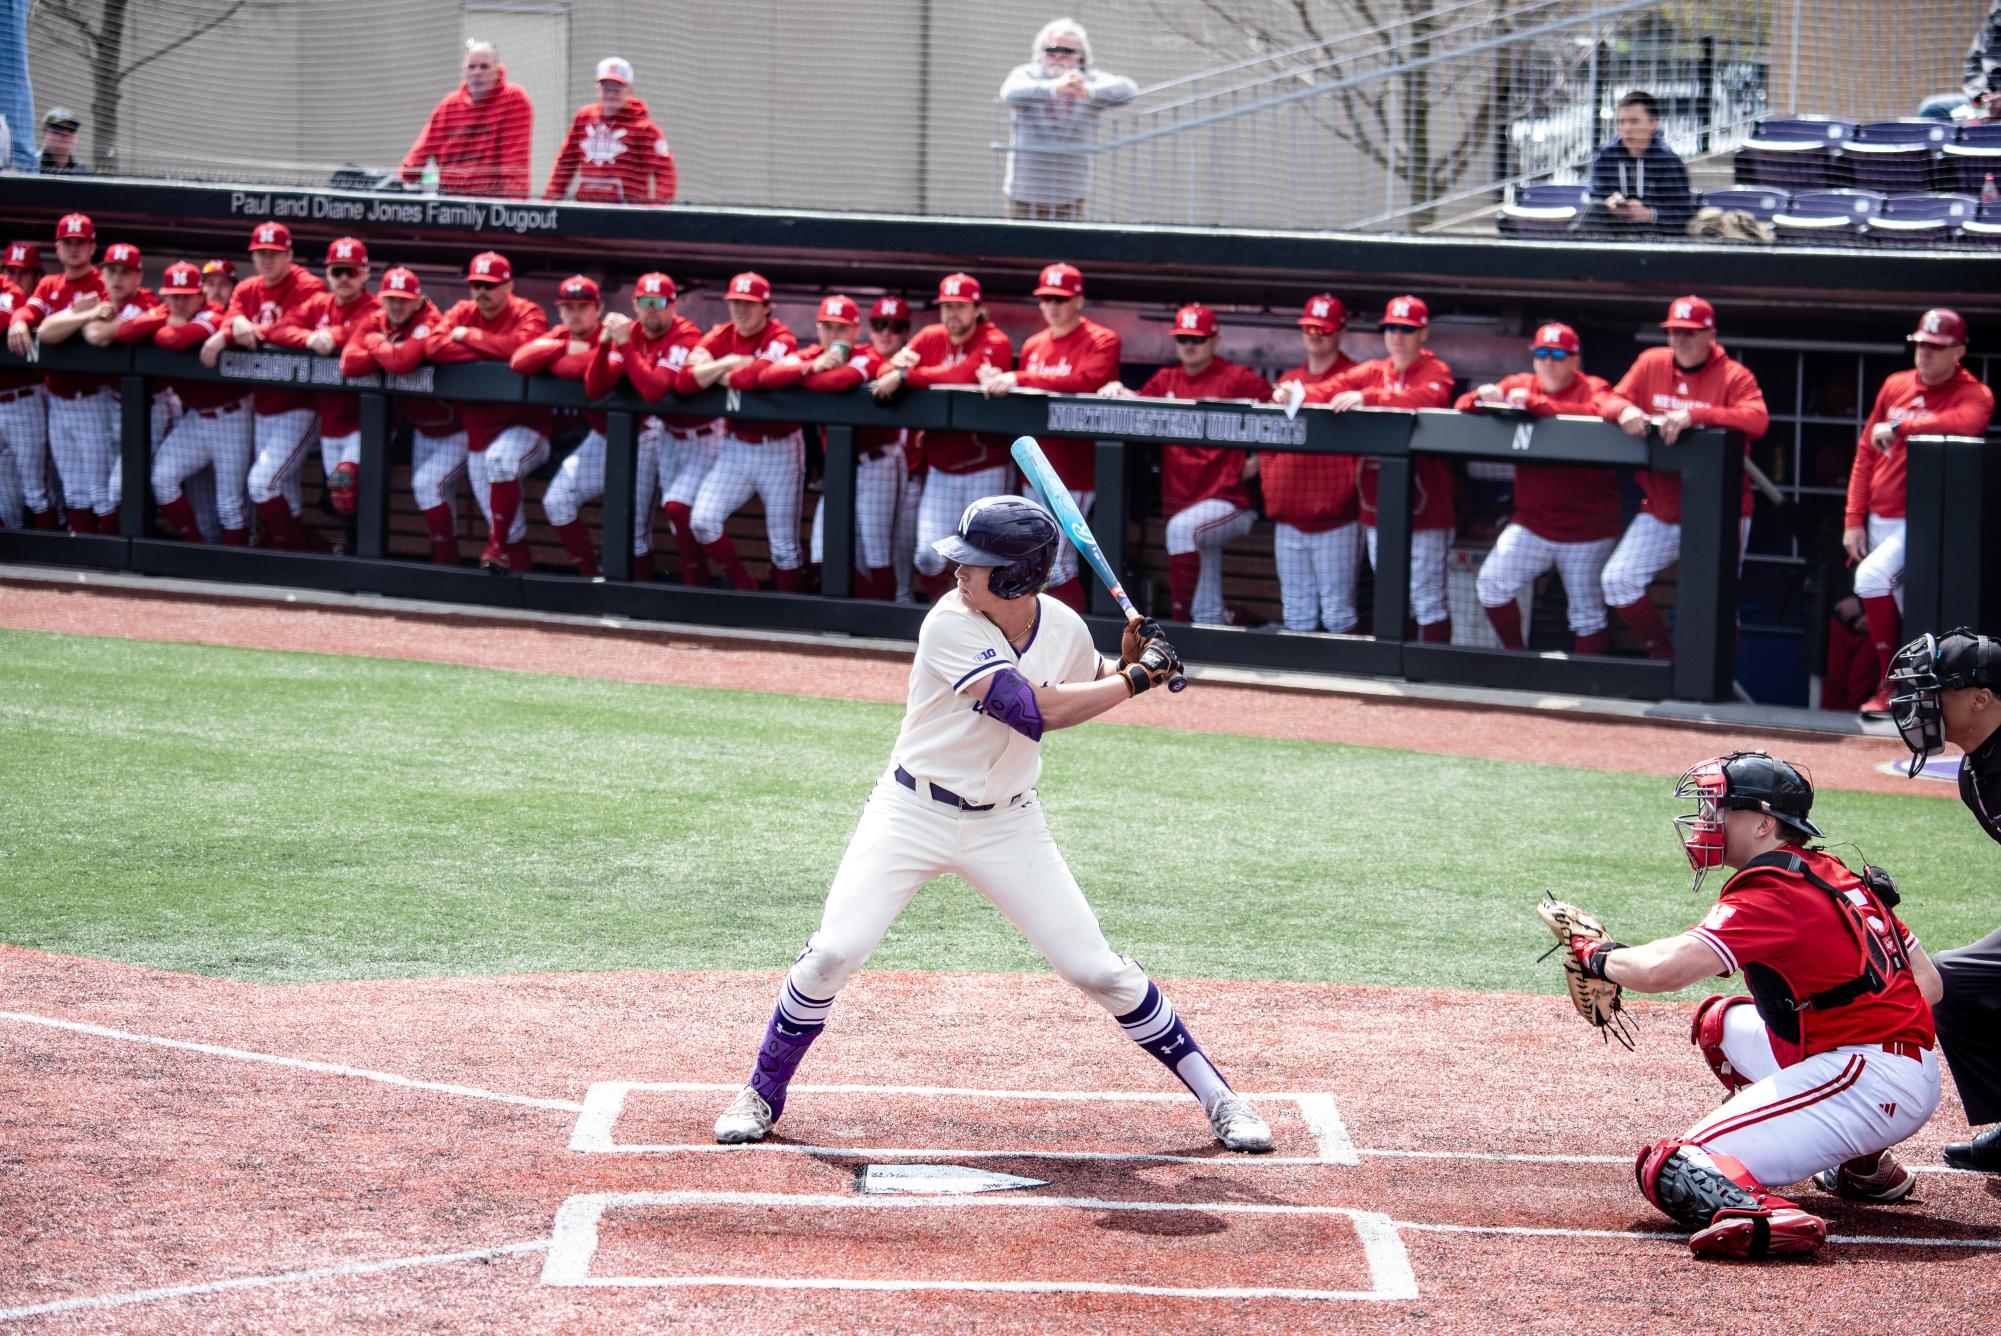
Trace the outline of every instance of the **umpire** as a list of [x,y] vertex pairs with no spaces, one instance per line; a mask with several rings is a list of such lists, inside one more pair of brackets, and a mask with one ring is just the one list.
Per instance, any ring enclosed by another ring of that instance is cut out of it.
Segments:
[[[1925,635],[1903,647],[1891,664],[1892,716],[1913,756],[1912,773],[1948,742],[1964,751],[1959,777],[1960,796],[1987,834],[2001,843],[2001,693],[2001,641],[1960,628],[1939,637]],[[1975,943],[1934,957],[1944,985],[1944,999],[1934,1010],[1937,1031],[1971,1125],[1996,1124],[1967,1141],[1947,1144],[1943,1157],[1956,1168],[2001,1174],[2001,929]]]

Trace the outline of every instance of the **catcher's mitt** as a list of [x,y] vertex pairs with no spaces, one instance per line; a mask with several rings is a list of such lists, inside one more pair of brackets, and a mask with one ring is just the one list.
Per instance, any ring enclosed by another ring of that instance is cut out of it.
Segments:
[[1621,985],[1603,976],[1604,959],[1625,944],[1612,941],[1596,917],[1547,893],[1538,906],[1539,917],[1559,940],[1541,959],[1560,950],[1565,953],[1563,963],[1570,1000],[1580,1015],[1598,1029],[1607,1040],[1615,1038],[1630,1051],[1634,1046],[1630,1019],[1623,1010]]

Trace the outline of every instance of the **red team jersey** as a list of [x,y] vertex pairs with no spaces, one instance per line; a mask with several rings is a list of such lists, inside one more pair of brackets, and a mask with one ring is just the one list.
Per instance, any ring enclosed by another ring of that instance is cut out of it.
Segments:
[[[1221,499],[1238,508],[1249,508],[1250,498],[1242,478],[1247,453],[1237,448],[1170,444],[1160,449],[1162,508],[1169,517],[1205,499]],[[1191,378],[1179,364],[1157,370],[1138,392],[1143,397],[1195,400],[1246,399],[1267,403],[1273,391],[1269,383],[1254,371],[1217,357],[1197,376]]]
[[[827,350],[816,342],[796,350],[801,365],[766,364],[760,375],[760,389],[779,389],[802,384],[809,390],[822,393],[845,393],[874,380],[881,370],[885,359],[868,343],[854,345],[846,364],[816,373],[809,373],[807,368]],[[855,441],[858,452],[868,456],[878,453],[885,447],[901,442],[905,433],[902,428],[862,427],[856,430]]]
[[[224,307],[210,302],[186,322],[177,326],[169,324],[169,312],[163,302],[120,321],[114,336],[119,342],[134,343],[150,342],[162,348],[177,351],[195,351],[220,328]],[[186,379],[168,379],[163,383],[174,392],[184,408],[190,411],[211,410],[240,402],[247,395],[244,387],[226,382]]]
[[[595,326],[582,338],[588,345],[581,350],[572,350],[573,335],[558,325],[546,333],[516,349],[510,360],[511,368],[519,374],[531,375],[546,371],[559,378],[583,381],[598,344],[600,328]],[[583,415],[590,429],[602,434],[608,430],[608,416],[604,410],[586,409]]]
[[[1861,975],[1869,962],[1848,920],[1829,895],[1800,877],[1776,868],[1753,868],[1733,875],[1704,921],[1688,931],[1718,953],[1724,976],[1743,969],[1757,994],[1754,976],[1783,985],[1797,1001],[1843,984]],[[1883,992],[1862,995],[1848,1005],[1796,1011],[1797,1035],[1791,1038],[1769,1025],[1774,1052],[1783,1066],[1842,1046],[1906,1041],[1928,1049],[1936,1040],[1932,1014],[1909,968],[1893,971]],[[1907,952],[1916,947],[1916,937],[1863,887],[1861,881],[1830,853],[1793,847],[1787,849],[1856,904],[1871,931]]]
[[[325,329],[333,335],[336,358],[370,315],[380,309],[377,296],[363,288],[354,300],[343,307],[328,289],[307,300],[273,326],[266,340],[274,346],[304,351],[312,333]],[[321,416],[321,436],[343,437],[360,430],[357,396],[351,393],[321,393],[314,396]]]
[[[1304,533],[1325,532],[1356,521],[1358,512],[1356,457],[1347,455],[1264,451],[1258,454],[1259,475],[1267,516],[1276,523],[1284,523]],[[1315,376],[1305,363],[1281,374],[1276,384],[1302,383],[1311,398],[1312,390],[1356,366],[1352,360],[1339,351],[1327,370]]]
[[[324,282],[303,267],[293,263],[276,282],[268,285],[255,276],[237,283],[225,313],[223,328],[228,329],[238,317],[248,320],[262,339],[269,341],[272,333],[286,318],[303,308],[309,300],[327,291]],[[313,406],[313,396],[306,392],[260,386],[252,392],[253,410],[260,415],[274,415]]]
[[[93,306],[105,300],[107,293],[101,273],[93,266],[81,280],[73,281],[63,274],[43,276],[20,310],[14,313],[11,323],[36,327],[47,315],[81,306]],[[63,398],[75,398],[92,393],[111,384],[111,378],[95,373],[49,372],[41,377],[51,394]]]
[[[1751,443],[1764,435],[1769,426],[1769,414],[1760,388],[1749,370],[1729,357],[1719,342],[1704,367],[1690,373],[1675,366],[1671,348],[1652,348],[1644,351],[1603,401],[1602,416],[1614,422],[1627,406],[1636,406],[1653,417],[1679,409],[1687,409],[1695,426],[1742,432],[1747,455]],[[1665,523],[1679,524],[1681,511],[1681,479],[1679,474],[1644,471],[1638,477],[1644,495],[1643,508]],[[1747,476],[1743,485],[1741,515],[1752,514],[1752,484]]]
[[[1396,372],[1392,360],[1386,357],[1361,363],[1308,389],[1305,403],[1327,402],[1345,391],[1360,391],[1365,406],[1411,409],[1449,407],[1454,374],[1448,364],[1424,349],[1403,373]],[[1457,524],[1450,469],[1446,460],[1438,456],[1416,455],[1412,475],[1413,530],[1451,529]],[[1358,486],[1361,522],[1370,528],[1376,524],[1379,464],[1369,457],[1358,463]]]
[[[357,324],[341,354],[342,376],[357,379],[378,371],[398,375],[412,375],[424,362],[428,340],[443,318],[429,298],[423,299],[408,322],[401,326],[392,325],[380,307]],[[398,397],[394,401],[400,413],[420,432],[433,438],[454,435],[460,428],[459,416],[451,403],[433,398]]]
[[[782,359],[797,348],[797,338],[781,321],[771,318],[755,337],[745,338],[731,321],[725,321],[711,328],[696,344],[718,360],[731,355],[748,355],[757,360],[728,374],[722,383],[739,390],[755,390],[767,365]],[[728,423],[728,432],[739,441],[757,443],[783,439],[799,429],[796,423],[738,421]],[[697,393],[701,388],[692,371],[685,366],[677,373],[676,389],[683,394]]]
[[[904,383],[913,388],[952,384],[978,385],[978,368],[986,364],[1003,371],[1013,369],[1012,345],[1006,334],[984,319],[976,325],[964,345],[954,345],[943,324],[926,325],[906,346],[918,355],[918,364],[904,372]],[[1002,438],[959,432],[926,431],[918,437],[925,465],[944,473],[965,474],[1006,464],[1009,458]]]
[[[584,375],[585,392],[594,399],[612,393],[623,377],[643,400],[657,403],[676,391],[678,378],[692,349],[700,343],[703,331],[692,320],[676,315],[658,340],[648,336],[642,324],[634,320],[628,344],[600,343]],[[690,415],[657,414],[667,428],[686,432],[706,425],[714,419]]]
[[642,204],[671,204],[677,191],[676,167],[666,136],[652,120],[646,103],[630,94],[617,116],[607,118],[600,103],[591,103],[578,110],[545,189],[545,199],[562,200],[576,178],[575,199],[580,202]]
[[[1892,520],[1906,515],[1906,442],[1911,435],[1982,436],[1994,414],[1995,394],[1961,366],[1940,386],[1925,386],[1912,368],[1888,377],[1861,432],[1849,482],[1844,522],[1847,527],[1863,527],[1871,514]],[[1883,421],[1897,424],[1897,437],[1887,452],[1872,444],[1873,429]]]
[[[14,313],[24,308],[29,294],[5,275],[0,275],[0,330],[4,330],[11,324]],[[0,368],[0,392],[38,385],[44,380],[41,372],[14,368]]]
[[[1090,394],[1118,378],[1122,341],[1116,332],[1087,318],[1060,340],[1046,328],[1025,340],[1016,376],[1019,387],[1069,394]],[[1052,437],[1042,442],[1045,455],[1067,487],[1074,491],[1095,491],[1095,442],[1085,439]]]
[[[468,298],[446,312],[425,343],[424,358],[435,364],[465,363],[486,360],[508,362],[517,348],[548,330],[547,314],[536,304],[516,295],[490,320],[480,314],[477,304]],[[483,452],[502,431],[519,426],[549,435],[553,421],[546,406],[484,403],[465,401],[455,405],[467,432],[469,451]],[[451,333],[461,327],[469,332],[463,341],[454,341]]]
[[[1514,466],[1514,502],[1511,520],[1547,541],[1562,543],[1598,541],[1618,536],[1621,528],[1621,506],[1615,469],[1606,468],[1520,464]],[[1559,396],[1544,394],[1538,376],[1532,371],[1511,374],[1497,383],[1504,394],[1525,396],[1510,400],[1537,417],[1563,415],[1599,417],[1609,384],[1602,378],[1580,372]],[[1460,412],[1479,411],[1471,390],[1454,404]]]

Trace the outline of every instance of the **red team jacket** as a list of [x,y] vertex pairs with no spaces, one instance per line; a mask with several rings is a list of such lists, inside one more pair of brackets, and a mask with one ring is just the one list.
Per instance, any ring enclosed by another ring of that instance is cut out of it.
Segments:
[[[162,348],[178,351],[195,351],[221,327],[224,308],[216,303],[207,304],[187,322],[177,326],[169,325],[169,312],[164,303],[121,321],[115,332],[115,339],[125,343],[151,342]],[[216,381],[169,379],[165,381],[188,411],[211,410],[238,403],[246,397],[243,386]]]
[[[658,340],[650,338],[637,320],[632,324],[629,342],[622,346],[607,341],[599,344],[584,374],[585,393],[596,399],[611,393],[623,377],[640,397],[650,402],[660,402],[676,391],[679,374],[686,364],[689,352],[703,339],[702,331],[692,320],[676,315]],[[661,414],[658,419],[668,428],[685,433],[708,425],[713,419],[691,415]]]
[[[238,316],[248,320],[262,339],[269,341],[272,333],[286,318],[303,308],[310,299],[327,291],[324,282],[303,267],[294,263],[276,283],[268,285],[255,276],[242,280],[234,290],[222,323],[226,331]],[[307,392],[259,386],[252,394],[253,409],[259,415],[270,416],[313,406],[313,397]]]
[[[1826,893],[1780,868],[1753,868],[1733,875],[1706,918],[1688,931],[1718,953],[1724,976],[1742,969],[1756,996],[1760,985],[1785,988],[1797,1000],[1848,982],[1862,973],[1867,962],[1863,948],[1845,916]],[[1767,1018],[1773,1049],[1783,1066],[1812,1055],[1849,1045],[1906,1041],[1928,1049],[1936,1040],[1932,1012],[1908,968],[1892,973],[1883,992],[1863,995],[1845,1006],[1796,1011],[1797,1033],[1789,1036]],[[1838,859],[1824,851],[1789,848],[1828,883],[1867,902],[1863,915],[1884,942],[1894,941],[1908,952],[1917,941],[1890,909],[1884,907]]]
[[[1309,388],[1305,403],[1327,402],[1345,391],[1361,391],[1364,406],[1414,409],[1447,407],[1451,404],[1452,369],[1428,350],[1424,350],[1400,376],[1388,357],[1367,361]],[[1441,456],[1415,455],[1412,486],[1413,530],[1450,529],[1457,525],[1450,467]],[[1364,526],[1375,527],[1379,465],[1372,457],[1358,461],[1359,516]]]
[[[1746,437],[1746,450],[1769,429],[1769,414],[1760,388],[1748,368],[1730,358],[1719,342],[1704,367],[1686,374],[1675,365],[1671,348],[1646,349],[1603,401],[1602,417],[1614,422],[1627,406],[1635,406],[1652,416],[1687,408],[1695,425],[1739,432]],[[1681,480],[1678,474],[1643,471],[1638,478],[1644,495],[1643,508],[1664,523],[1679,524],[1681,512]],[[1752,514],[1752,485],[1747,477],[1742,488],[1742,515]]]
[[[1238,508],[1248,508],[1251,502],[1242,477],[1247,453],[1237,448],[1170,444],[1160,449],[1162,512],[1170,517],[1205,499],[1221,499]],[[1179,364],[1159,369],[1137,392],[1143,397],[1193,400],[1248,399],[1263,403],[1270,400],[1273,387],[1255,372],[1217,356],[1199,377],[1190,378]]]
[[674,200],[677,187],[676,169],[667,138],[652,119],[644,101],[630,95],[618,116],[607,120],[601,104],[594,102],[579,109],[547,183],[545,199],[560,200],[568,193],[573,176],[576,180],[575,199],[580,202],[643,204],[668,204]]
[[[510,359],[511,368],[519,374],[530,375],[546,371],[560,378],[584,381],[588,367],[598,346],[600,327],[595,327],[584,337],[588,346],[581,350],[571,349],[572,337],[565,327],[558,326],[515,350]],[[583,415],[591,430],[602,434],[608,430],[608,416],[604,410],[586,409]]]
[[[443,320],[436,306],[425,297],[405,325],[393,326],[379,307],[357,325],[341,354],[342,375],[349,378],[365,377],[379,370],[387,374],[410,375],[424,364],[428,338]],[[394,401],[399,411],[420,433],[433,438],[448,437],[461,430],[456,408],[440,399],[397,397]]]
[[[1322,533],[1357,521],[1356,456],[1265,451],[1258,454],[1258,468],[1267,517],[1304,533]],[[1339,351],[1327,371],[1315,377],[1304,364],[1280,374],[1277,385],[1300,382],[1309,392],[1357,365]]]
[[[342,307],[329,289],[316,295],[282,318],[271,330],[266,340],[274,346],[305,351],[310,335],[324,328],[332,333],[337,358],[368,316],[381,308],[378,298],[364,287],[353,301]],[[351,393],[319,393],[314,397],[321,416],[321,436],[331,438],[344,437],[360,430],[357,396]]]
[[464,83],[440,100],[398,171],[403,180],[418,181],[428,159],[437,159],[441,189],[444,193],[523,198],[529,195],[533,110],[528,94],[518,85],[507,82],[504,64],[498,70],[498,86],[484,99],[475,103]]
[[[11,325],[14,313],[24,308],[29,294],[6,276],[0,274],[0,330],[4,330]],[[43,373],[32,369],[0,368],[0,393],[43,384]]]
[[[977,324],[964,345],[953,345],[943,323],[926,326],[906,345],[918,355],[918,364],[904,373],[904,383],[914,389],[947,384],[978,385],[978,367],[988,364],[1002,371],[1013,369],[1012,345],[1006,334],[984,319]],[[1001,438],[962,432],[924,431],[918,436],[926,466],[948,474],[968,474],[1008,463],[1007,444]]]
[[[844,393],[876,378],[885,361],[868,342],[855,345],[845,365],[810,374],[806,369],[826,351],[822,345],[815,343],[796,350],[800,364],[788,366],[778,362],[767,364],[761,370],[759,384],[761,389],[779,389],[801,384],[810,390],[823,393]],[[856,430],[855,442],[858,453],[872,457],[888,446],[898,444],[903,440],[903,428],[863,427]]]
[[[781,322],[773,317],[754,338],[744,339],[732,321],[724,321],[711,328],[696,344],[718,359],[734,355],[750,355],[757,361],[732,372],[721,382],[734,389],[751,390],[758,388],[760,377],[768,365],[784,358],[797,348],[797,337]],[[729,422],[727,430],[736,440],[753,444],[782,439],[799,430],[797,423],[737,421]],[[699,393],[701,388],[692,371],[684,365],[676,377],[676,390],[683,394]]]
[[[1018,386],[1065,394],[1090,394],[1118,378],[1122,339],[1116,332],[1085,317],[1077,328],[1059,340],[1046,328],[1025,340],[1016,376]],[[1045,455],[1067,487],[1074,491],[1095,491],[1095,442],[1085,439],[1052,437],[1042,442]]]
[[[1514,466],[1514,509],[1510,520],[1551,543],[1593,542],[1618,536],[1621,528],[1621,508],[1616,471],[1610,468],[1520,464]],[[1513,400],[1533,416],[1601,416],[1602,397],[1611,389],[1605,379],[1580,372],[1560,396],[1546,396],[1534,371],[1514,373],[1496,383],[1505,394],[1523,393],[1525,397]],[[1474,393],[1469,391],[1454,404],[1460,412],[1478,411]]]
[[[107,293],[101,273],[93,266],[82,280],[73,282],[63,274],[43,276],[19,311],[14,312],[10,323],[36,327],[47,315],[81,306],[94,305],[105,300]],[[40,377],[54,396],[72,400],[111,385],[111,378],[97,373],[49,372]]]
[[[475,302],[469,299],[453,305],[425,342],[424,357],[434,364],[466,363],[484,360],[507,362],[519,346],[545,333],[548,327],[547,316],[540,306],[516,295],[491,321],[481,315]],[[549,409],[540,406],[466,402],[455,405],[467,432],[469,452],[483,452],[500,432],[520,425],[548,436],[553,421]],[[470,332],[464,341],[453,341],[452,330],[462,327]]]
[[[1861,432],[1849,482],[1844,523],[1848,528],[1865,526],[1869,514],[1892,520],[1906,515],[1906,441],[1912,434],[1982,436],[1994,414],[1994,392],[1961,367],[1943,385],[1926,386],[1919,381],[1915,367],[1888,377]],[[1874,428],[1885,421],[1897,424],[1896,439],[1887,451],[1875,447],[1871,439]]]

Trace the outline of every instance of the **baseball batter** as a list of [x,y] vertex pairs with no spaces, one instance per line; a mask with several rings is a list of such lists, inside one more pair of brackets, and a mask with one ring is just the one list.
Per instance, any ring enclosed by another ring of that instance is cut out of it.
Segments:
[[1956,311],[1938,308],[1924,312],[1907,341],[1914,346],[1915,367],[1887,377],[1858,439],[1845,508],[1843,546],[1854,567],[1854,593],[1860,599],[1878,661],[1881,686],[1860,708],[1866,718],[1888,717],[1890,687],[1887,676],[1893,654],[1902,641],[1903,573],[1905,559],[1907,439],[1913,435],[1982,436],[1994,415],[1995,394],[1961,365],[1967,347],[1966,323]]
[[[241,387],[223,382],[167,378],[162,391],[171,393],[181,410],[154,442],[149,481],[161,514],[186,542],[202,543],[212,536],[227,545],[242,546],[247,543],[250,513],[245,489],[252,449],[248,393]],[[149,342],[170,350],[192,354],[217,331],[225,308],[207,301],[197,268],[188,262],[168,265],[159,291],[162,304],[119,322],[116,337],[121,343]]]
[[[13,497],[20,513],[9,521],[11,527],[27,525],[44,530],[56,529],[59,520],[49,489],[49,461],[47,441],[47,393],[42,375],[31,369],[0,368],[0,452],[7,456],[0,465],[10,476],[0,476],[0,492]],[[32,243],[13,242],[0,253],[0,327],[10,326],[15,313],[23,308],[42,278],[40,249]]]
[[1112,950],[1048,830],[1035,788],[1041,767],[1040,740],[1046,731],[1080,724],[1169,679],[1180,664],[1168,641],[1130,632],[1117,670],[1099,659],[1082,619],[1062,602],[1041,594],[1060,538],[1055,523],[1039,505],[1015,496],[975,499],[937,551],[958,564],[955,590],[937,600],[922,624],[902,729],[834,878],[819,925],[786,976],[748,1082],[716,1122],[715,1137],[724,1144],[762,1140],[784,1111],[788,1083],[826,1023],[841,986],[863,965],[898,914],[925,885],[948,871],[963,876],[1014,924],[1066,979],[1113,1014],[1130,1037],[1170,1068],[1200,1101],[1220,1142],[1234,1151],[1269,1151],[1272,1134],[1253,1106],[1230,1088],[1164,995],[1136,962]]
[[[1616,473],[1613,469],[1524,464],[1514,465],[1514,511],[1479,570],[1476,587],[1482,607],[1505,649],[1526,648],[1517,592],[1553,567],[1559,572],[1566,593],[1573,654],[1606,654],[1607,615],[1601,595],[1602,572],[1620,530],[1621,506]],[[1602,397],[1610,388],[1606,381],[1580,370],[1581,342],[1572,327],[1554,322],[1540,326],[1531,346],[1533,371],[1510,374],[1497,383],[1481,385],[1457,400],[1458,411],[1504,410],[1540,417],[1563,415],[1599,417]]]
[[[49,372],[42,377],[47,397],[48,450],[61,488],[70,530],[78,534],[99,533],[99,514],[111,508],[107,488],[109,467],[116,454],[117,406],[107,377],[93,373]],[[26,358],[35,342],[54,344],[74,336],[89,320],[108,318],[116,312],[107,308],[105,281],[93,261],[96,249],[94,223],[86,214],[69,214],[57,221],[55,246],[62,273],[42,277],[24,304],[9,317],[8,346],[15,355]],[[24,487],[31,505],[34,491]]]
[[[379,308],[378,298],[366,288],[371,269],[365,244],[353,237],[341,237],[328,244],[325,260],[327,289],[290,311],[269,331],[268,340],[273,346],[309,352],[319,356],[339,357],[348,342]],[[361,439],[358,395],[349,391],[316,394],[323,477],[334,510],[345,516],[355,515]]]
[[[1352,632],[1358,623],[1357,590],[1361,545],[1355,457],[1349,455],[1261,451],[1255,461],[1267,515],[1274,523],[1274,557],[1280,584],[1283,626],[1294,631]],[[1356,366],[1339,347],[1347,321],[1346,307],[1335,295],[1324,293],[1307,298],[1298,321],[1306,360],[1278,377],[1271,399],[1283,406]]]
[[1810,1254],[1825,1240],[1825,1223],[1772,1190],[1814,1176],[1821,1189],[1860,1201],[1893,1203],[1908,1195],[1916,1179],[1889,1151],[1928,1121],[1941,1093],[1931,1008],[1942,992],[1939,976],[1914,935],[1896,918],[1894,884],[1875,868],[1858,875],[1812,841],[1823,834],[1808,816],[1814,796],[1810,779],[1798,768],[1761,752],[1736,752],[1699,763],[1683,774],[1675,795],[1695,802],[1697,811],[1675,820],[1698,887],[1711,867],[1737,869],[1702,922],[1683,933],[1637,947],[1573,936],[1569,946],[1588,974],[1643,992],[1670,992],[1708,978],[1743,971],[1750,996],[1706,998],[1697,1011],[1691,1037],[1730,1096],[1685,1132],[1641,1151],[1635,1165],[1641,1191],[1657,1208],[1693,1231],[1690,1248],[1702,1258]]

